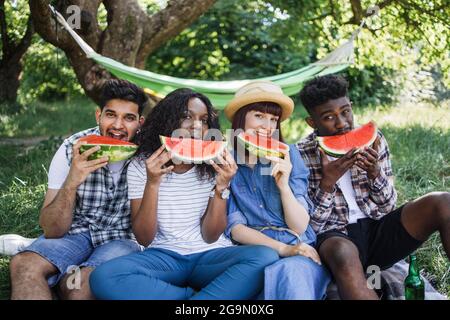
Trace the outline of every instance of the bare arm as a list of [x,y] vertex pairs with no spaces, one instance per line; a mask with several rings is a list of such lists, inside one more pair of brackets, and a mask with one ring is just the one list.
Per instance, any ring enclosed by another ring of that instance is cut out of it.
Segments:
[[69,173],[61,189],[49,189],[46,194],[43,206],[40,213],[39,223],[43,230],[45,238],[59,238],[69,231],[72,222],[73,214],[73,209],[75,205],[77,187],[84,182],[89,175],[91,173],[107,164],[107,156],[96,160],[87,161],[88,156],[97,151],[99,147],[92,148],[82,154],[79,153],[79,149],[82,143],[77,142],[73,148],[73,158]]
[[161,179],[165,174],[173,170],[174,166],[166,168],[162,167],[170,160],[170,153],[165,151],[163,145],[146,160],[146,166],[147,180],[144,191],[143,198],[131,200],[131,216],[132,228],[137,240],[141,245],[148,246],[153,241],[157,231],[157,218],[158,196]]
[[236,241],[242,244],[255,245],[264,245],[276,250],[281,257],[286,257],[298,255],[302,255],[310,258],[317,263],[321,264],[320,258],[316,250],[312,247],[307,244],[303,243],[299,243],[295,245],[290,245],[271,238],[267,236],[261,232],[257,230],[253,229],[241,224],[238,224],[232,228],[231,231],[232,238]]
[[43,230],[45,238],[59,238],[69,231],[72,222],[74,203],[75,205],[76,189],[65,188],[64,184],[60,190],[51,189],[47,190],[43,206],[40,213],[39,223]]
[[308,226],[310,218],[308,213],[306,209],[299,202],[295,197],[292,191],[288,185],[287,188],[280,188],[280,192],[284,215],[287,226],[292,230],[298,234],[304,233]]
[[143,199],[135,199],[131,200],[131,218],[132,228],[138,242],[144,246],[148,246],[153,240],[156,234],[157,228],[157,210],[158,198],[159,184],[155,185],[146,182]]
[[306,229],[309,223],[309,215],[306,209],[298,201],[295,197],[289,185],[289,179],[292,169],[292,163],[291,163],[289,151],[284,151],[284,160],[276,157],[266,157],[275,164],[272,171],[272,175],[275,179],[276,184],[280,192],[281,199],[286,225],[292,230],[298,234],[302,234]]
[[217,173],[216,179],[215,194],[214,198],[210,199],[207,210],[206,211],[202,218],[201,227],[202,236],[205,242],[210,243],[217,241],[227,226],[227,215],[226,200],[221,199],[220,193],[227,188],[232,178],[235,174],[237,170],[237,165],[228,150],[225,150],[223,156],[219,156],[218,160],[221,165],[219,165],[211,161],[211,164]]
[[226,206],[226,200],[222,199],[220,195],[220,191],[216,187],[214,197],[210,199],[206,212],[202,217],[201,226],[202,237],[206,243],[212,243],[218,240],[220,236],[224,231],[226,227],[227,223]]

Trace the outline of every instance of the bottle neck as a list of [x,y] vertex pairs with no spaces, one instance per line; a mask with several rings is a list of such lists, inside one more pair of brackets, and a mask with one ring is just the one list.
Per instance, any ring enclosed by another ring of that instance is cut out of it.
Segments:
[[409,273],[409,275],[413,275],[418,276],[419,274],[418,267],[417,269],[416,257],[413,253],[412,255],[410,255]]

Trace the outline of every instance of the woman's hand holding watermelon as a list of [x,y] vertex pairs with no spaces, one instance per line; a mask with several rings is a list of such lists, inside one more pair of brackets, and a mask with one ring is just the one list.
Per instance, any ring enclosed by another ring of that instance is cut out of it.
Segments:
[[321,154],[322,178],[319,186],[323,190],[327,192],[332,192],[336,183],[345,173],[350,167],[354,165],[357,159],[357,148],[353,148],[338,160],[330,161],[325,153],[322,149],[319,149]]
[[373,180],[379,175],[380,171],[380,167],[378,163],[379,156],[378,151],[380,143],[379,137],[378,136],[372,146],[373,147],[368,147],[358,153],[357,158],[356,165],[362,169],[367,172],[367,175],[369,179]]
[[278,188],[281,190],[284,188],[289,188],[289,177],[292,170],[292,164],[290,159],[289,150],[279,150],[284,154],[284,158],[280,158],[276,157],[266,156],[267,159],[271,161],[274,165],[271,174],[275,178],[275,182]]
[[147,180],[149,184],[159,185],[161,181],[162,176],[172,171],[174,167],[173,165],[168,167],[164,167],[165,164],[171,160],[171,156],[170,152],[165,151],[164,144],[150,156],[146,161]]
[[211,160],[210,163],[213,167],[217,173],[216,178],[216,186],[217,190],[222,190],[228,187],[231,180],[236,173],[238,168],[235,161],[233,157],[226,148],[223,153],[223,156],[219,155],[217,158],[219,164],[217,164]]
[[80,153],[80,147],[87,142],[78,141],[73,147],[73,156],[71,165],[69,173],[66,184],[71,187],[76,188],[83,183],[90,174],[98,169],[107,165],[108,161],[108,157],[103,157],[98,159],[92,160],[88,160],[88,157],[100,149],[99,145],[91,148],[81,154]]

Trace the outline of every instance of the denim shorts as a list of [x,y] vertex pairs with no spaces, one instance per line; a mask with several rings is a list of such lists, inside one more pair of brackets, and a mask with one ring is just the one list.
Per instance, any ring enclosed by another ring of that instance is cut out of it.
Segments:
[[141,251],[142,247],[137,242],[127,239],[113,240],[102,245],[94,248],[92,244],[89,231],[77,234],[66,234],[63,238],[47,239],[42,235],[30,245],[18,253],[33,252],[38,254],[51,263],[57,268],[58,272],[47,279],[50,287],[55,286],[64,275],[70,272],[75,267],[89,267],[94,268],[105,262],[114,258],[132,253]]

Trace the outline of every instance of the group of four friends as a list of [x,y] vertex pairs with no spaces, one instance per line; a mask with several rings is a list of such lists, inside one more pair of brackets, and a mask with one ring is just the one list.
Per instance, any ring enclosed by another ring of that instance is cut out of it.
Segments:
[[[214,161],[198,164],[176,162],[161,143],[160,136],[171,136],[174,131],[182,128],[188,138],[205,139],[211,129],[220,130],[217,114],[207,96],[187,88],[174,90],[156,105],[145,119],[142,115],[147,99],[145,93],[135,85],[123,80],[110,80],[104,85],[100,107],[96,111],[97,127],[77,133],[65,139],[53,158],[48,173],[48,186],[39,219],[44,234],[15,255],[10,262],[12,299],[51,299],[55,291],[61,299],[323,299],[330,281],[335,281],[342,299],[378,299],[377,293],[366,285],[366,269],[373,265],[385,270],[413,252],[434,232],[439,231],[446,254],[450,256],[450,194],[445,192],[431,193],[398,207],[388,145],[380,130],[373,145],[362,150],[351,150],[341,158],[329,157],[318,147],[317,136],[330,136],[345,133],[355,128],[347,81],[340,76],[328,75],[309,80],[299,94],[301,101],[308,113],[307,122],[315,131],[295,144],[291,144],[283,157],[258,157],[234,145],[234,150],[226,150]],[[239,89],[224,110],[233,130],[266,137],[275,137],[282,142],[281,123],[292,115],[294,103],[276,84],[265,81],[253,81]],[[93,133],[139,144],[133,159],[109,163],[107,157],[94,160],[88,159],[99,147],[80,153],[80,138]],[[80,284],[76,289],[68,285],[72,266],[78,267]]]

